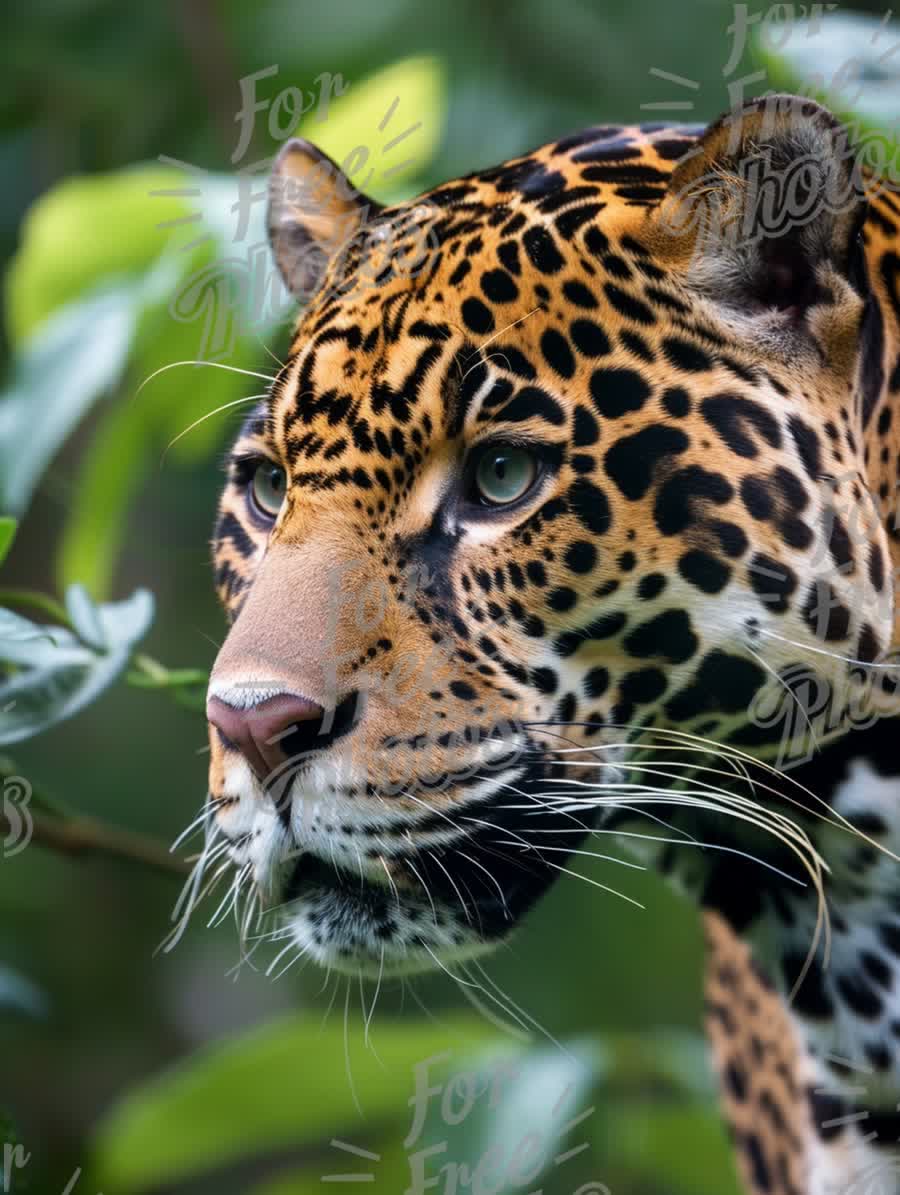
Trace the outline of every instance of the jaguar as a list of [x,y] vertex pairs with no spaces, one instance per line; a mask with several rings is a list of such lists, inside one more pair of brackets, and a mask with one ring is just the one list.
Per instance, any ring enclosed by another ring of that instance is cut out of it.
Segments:
[[707,1028],[743,1183],[757,1195],[900,1191],[900,769],[894,645],[900,463],[900,199],[865,162],[858,137],[823,107],[803,96],[765,95],[708,125],[595,126],[388,208],[369,200],[324,153],[299,138],[284,143],[271,172],[268,222],[274,262],[301,309],[285,359],[233,444],[214,537],[215,580],[230,623],[209,684],[211,858],[233,866],[260,906],[277,909],[286,949],[331,969],[380,977],[441,967],[461,976],[506,940],[595,835],[610,835],[696,900],[707,933]]

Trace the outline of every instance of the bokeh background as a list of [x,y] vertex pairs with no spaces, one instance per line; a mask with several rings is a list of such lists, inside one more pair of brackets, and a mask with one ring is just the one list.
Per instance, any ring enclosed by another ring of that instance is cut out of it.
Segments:
[[[75,1191],[298,1192],[320,1190],[320,1176],[342,1168],[327,1154],[331,1137],[368,1142],[403,1173],[412,1061],[442,1049],[515,1049],[534,1069],[517,1098],[545,1117],[558,1038],[591,1070],[582,1103],[595,1105],[586,1154],[544,1183],[547,1192],[567,1192],[594,1177],[616,1195],[726,1193],[733,1182],[699,1043],[701,959],[696,915],[652,876],[607,864],[583,870],[644,904],[643,910],[568,877],[534,914],[514,946],[488,964],[495,981],[546,1029],[527,1050],[478,1017],[444,974],[381,991],[371,1035],[400,1070],[391,1080],[360,1041],[343,1048],[344,986],[336,992],[319,974],[295,968],[276,981],[240,961],[233,923],[207,929],[203,910],[172,953],[159,953],[179,882],[137,864],[100,857],[69,859],[36,845],[0,861],[0,1115],[33,1157],[14,1190],[61,1191],[78,1166],[86,1170]],[[184,245],[200,225],[159,229],[167,207],[148,198],[162,154],[202,169],[215,187],[234,167],[241,77],[277,64],[278,75],[257,85],[263,99],[292,84],[310,95],[324,71],[350,85],[318,126],[309,115],[303,129],[326,147],[365,139],[395,89],[405,126],[422,119],[414,164],[380,186],[384,194],[408,195],[451,176],[490,164],[593,122],[712,119],[740,95],[764,91],[769,81],[730,28],[741,15],[723,0],[378,0],[188,0],[145,6],[102,0],[33,0],[6,8],[0,48],[0,252],[8,263],[2,352],[21,437],[24,395],[34,436],[41,437],[69,386],[65,345],[54,356],[53,395],[46,395],[22,363],[29,341],[63,303],[80,303],[97,287],[144,283],[160,260],[183,282]],[[200,354],[200,322],[177,323],[161,298],[143,294],[130,348],[78,414],[27,503],[1,583],[58,595],[70,581],[83,581],[96,599],[123,598],[140,585],[154,592],[157,617],[141,649],[170,668],[209,668],[224,626],[213,598],[208,543],[220,477],[218,463],[241,409],[212,417],[166,454],[167,442],[202,414],[263,386],[208,368],[178,368],[137,391],[154,367]],[[118,684],[78,716],[10,749],[18,773],[77,812],[170,843],[200,808],[205,792],[205,729],[201,715],[162,691]],[[284,329],[269,322],[244,329],[228,361],[268,372],[284,343]],[[458,1159],[474,1164],[491,1133],[513,1131],[482,1113]],[[277,149],[262,112],[245,163]],[[359,992],[349,988],[350,1026],[361,1022]],[[350,1076],[361,1090],[365,1121],[354,1108]],[[382,1175],[376,1189],[404,1190]]]

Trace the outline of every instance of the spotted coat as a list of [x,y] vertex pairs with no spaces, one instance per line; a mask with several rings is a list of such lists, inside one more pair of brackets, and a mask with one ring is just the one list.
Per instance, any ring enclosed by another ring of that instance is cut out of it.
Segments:
[[[273,252],[287,284],[304,302],[285,363],[234,445],[215,535],[216,584],[232,624],[210,683],[213,829],[259,891],[287,909],[288,936],[298,952],[330,966],[371,973],[460,966],[504,940],[592,835],[613,832],[694,896],[707,914],[709,1031],[747,1190],[770,1195],[822,1195],[896,1181],[900,1068],[900,764],[894,765],[895,498],[900,460],[899,199],[857,169],[842,126],[811,102],[782,97],[750,105],[707,128],[663,125],[593,127],[389,209],[368,202],[309,144],[289,142],[275,167],[270,212]],[[598,898],[589,916],[617,912]]]

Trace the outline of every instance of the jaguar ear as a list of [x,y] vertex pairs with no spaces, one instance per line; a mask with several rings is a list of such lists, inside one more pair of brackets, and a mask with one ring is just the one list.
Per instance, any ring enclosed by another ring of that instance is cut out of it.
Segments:
[[675,168],[657,219],[669,255],[684,261],[688,284],[746,315],[764,311],[778,314],[782,322],[798,322],[813,303],[820,301],[835,273],[859,291],[863,288],[864,270],[860,232],[866,209],[864,181],[846,129],[826,109],[808,99],[789,95],[769,95],[752,101],[714,122]]
[[282,277],[289,291],[301,301],[308,301],[320,286],[329,264],[341,246],[353,237],[364,224],[381,210],[381,206],[358,192],[346,174],[326,155],[304,139],[291,139],[285,143],[275,160],[269,184],[268,226],[271,249]]

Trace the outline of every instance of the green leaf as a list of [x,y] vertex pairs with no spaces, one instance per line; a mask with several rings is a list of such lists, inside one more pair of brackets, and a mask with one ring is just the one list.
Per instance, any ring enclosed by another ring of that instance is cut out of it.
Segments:
[[[239,235],[239,231],[215,228],[215,255],[182,275],[172,286],[165,304],[147,308],[140,323],[131,366],[132,385],[128,400],[135,416],[142,419],[151,440],[154,467],[207,459],[228,431],[234,428],[248,413],[266,391],[279,366],[264,350],[281,316],[274,308],[276,272],[266,240],[257,241],[256,220],[252,221],[247,242],[232,243],[221,237]],[[216,200],[217,205],[225,195],[235,198],[239,188],[229,179]],[[247,395],[247,406],[226,406]],[[262,210],[257,204],[256,218],[261,219]]]
[[[165,253],[144,282],[129,366],[129,382],[121,388],[120,400],[103,415],[85,454],[60,545],[57,572],[61,586],[80,580],[96,597],[109,593],[132,502],[154,469],[206,459],[251,405],[228,406],[246,395],[260,395],[267,387],[272,367],[264,360],[260,369],[261,344],[270,336],[276,321],[271,286],[274,268],[266,240],[263,204],[250,203],[246,228],[240,222],[241,209],[233,211],[242,193],[236,177],[204,174],[196,205],[203,221],[172,230]],[[212,238],[194,251],[182,251],[204,231]],[[197,182],[195,177],[177,176],[183,185]],[[248,378],[244,368],[266,376]]]
[[377,200],[393,201],[404,184],[427,168],[443,135],[447,112],[444,72],[440,61],[434,57],[422,56],[402,60],[349,87],[345,95],[332,99],[326,114],[320,108],[311,112],[301,121],[297,131],[327,153],[349,173],[354,186]]
[[[171,195],[196,180],[179,171],[152,166],[66,182],[39,201],[28,214],[23,242],[6,279],[10,335],[15,346],[11,386],[0,402],[0,510],[22,513],[45,467],[91,405],[122,381],[128,362],[139,380],[176,360],[196,357],[201,347],[202,304],[212,298],[208,287],[200,296],[197,312],[185,315],[175,302],[200,268],[222,275],[217,303],[230,284],[252,303],[247,254],[226,255],[227,216],[239,188],[236,179],[205,175],[199,201]],[[62,549],[61,573],[65,583],[81,579],[96,595],[107,590],[130,500],[169,440],[195,419],[246,388],[246,377],[208,368],[199,386],[187,371],[174,371],[144,396],[126,395],[102,422],[72,505]],[[195,460],[222,428],[213,424],[179,445],[179,454]],[[261,205],[255,204],[245,235],[266,244]],[[272,319],[260,318],[252,329],[241,313],[243,337],[269,333]],[[186,244],[208,226],[210,239],[194,250]],[[198,223],[181,226],[178,220],[196,217]],[[242,354],[250,363],[253,354],[245,347]]]
[[[260,1176],[253,1195],[313,1195],[330,1176],[370,1173],[373,1189],[396,1192],[410,1188],[417,1166],[432,1180],[444,1167],[465,1164],[471,1176],[481,1162],[497,1195],[535,1189],[568,1193],[592,1181],[613,1191],[629,1188],[678,1195],[737,1195],[731,1152],[715,1104],[704,1044],[694,1035],[617,1036],[600,1040],[587,1038],[557,1046],[523,1046],[499,1039],[483,1024],[375,1023],[367,1049],[359,1027],[326,1026],[311,1018],[291,1016],[236,1040],[214,1044],[124,1098],[103,1121],[96,1139],[91,1182],[126,1195],[200,1179],[213,1184],[232,1168],[249,1161]],[[426,1118],[417,1125],[415,1092],[428,1086]],[[368,1151],[368,1156],[346,1152],[336,1141]]]
[[0,607],[0,659],[3,659],[2,649],[5,644],[11,642],[25,642],[37,638],[41,638],[48,633],[43,627],[5,608]]
[[[333,1147],[319,1151],[304,1166],[280,1172],[275,1178],[267,1178],[252,1189],[251,1195],[327,1195],[328,1190],[345,1191],[358,1187],[399,1195],[407,1190],[411,1184],[409,1153],[401,1144],[407,1128],[399,1117],[390,1127],[381,1124],[378,1142],[368,1142],[369,1153],[377,1151],[377,1161],[340,1153]],[[336,1173],[373,1174],[375,1180],[356,1180],[349,1183],[323,1182],[328,1176]],[[441,1184],[433,1188],[435,1195],[441,1195]],[[386,1140],[385,1132],[390,1134]]]
[[599,1153],[607,1156],[607,1173],[625,1173],[634,1185],[646,1184],[649,1190],[663,1190],[669,1195],[741,1195],[742,1188],[737,1180],[733,1150],[721,1120],[709,1107],[646,1099],[600,1104],[597,1116],[600,1133]]
[[142,412],[136,409],[136,403],[122,398],[101,421],[81,463],[78,486],[73,496],[58,552],[57,581],[63,587],[79,581],[96,597],[105,596],[110,590],[131,504],[149,474],[154,445]]
[[[138,395],[136,383],[103,415],[81,463],[78,486],[73,497],[59,550],[57,577],[62,586],[81,580],[95,597],[108,594],[126,530],[130,506],[153,471],[209,457],[211,451],[251,408],[251,404],[228,408],[187,434],[165,455],[166,444],[195,420],[245,395],[260,395],[268,382],[210,365],[169,369],[150,381]],[[159,314],[159,336],[152,348],[141,354],[132,368],[134,378],[147,379],[156,369],[197,354],[199,331],[196,325],[178,325]],[[238,341],[230,361],[249,367],[258,365],[246,339]]]
[[108,647],[99,611],[83,586],[79,584],[72,584],[66,594],[66,607],[70,622],[74,630],[87,645],[99,652],[104,652]]
[[17,520],[11,517],[0,517],[0,564],[3,563],[10,550],[15,537],[17,526]]
[[128,600],[93,607],[84,591],[67,594],[67,610],[92,636],[107,646],[101,652],[67,628],[41,626],[5,610],[0,621],[0,660],[14,666],[13,672],[0,683],[0,708],[5,711],[0,733],[0,744],[6,745],[31,737],[72,716],[97,698],[125,668],[137,642],[146,632],[153,618],[153,597],[147,590],[137,590]]
[[170,670],[158,662],[142,654],[137,654],[134,658],[134,669],[127,674],[126,679],[129,685],[139,688],[168,691],[177,703],[195,712],[205,712],[206,704],[206,695],[209,679],[208,672],[201,669],[187,668]]
[[[23,243],[8,273],[7,288],[10,337],[15,347],[11,387],[0,402],[0,508],[21,514],[48,463],[89,407],[122,380],[128,361],[140,348],[148,310],[167,312],[169,301],[198,258],[198,253],[180,253],[166,224],[191,215],[186,199],[170,195],[186,183],[180,172],[152,166],[63,183],[33,206],[26,221]],[[93,579],[108,580],[108,559],[91,562],[91,587],[100,592]],[[119,510],[118,496],[103,485],[103,499],[109,519]],[[81,556],[91,535],[80,529],[78,547]],[[149,413],[146,403],[134,416],[140,420]],[[74,501],[79,516],[83,500],[79,492]],[[144,474],[136,470],[133,488]]]
[[165,669],[161,676],[153,676],[137,672],[130,673],[128,677],[129,683],[138,688],[153,689],[176,688],[190,686],[207,685],[209,681],[209,674],[201,669],[186,668],[170,670]]
[[0,588],[0,606],[28,609],[33,610],[43,615],[46,621],[59,626],[70,626],[68,614],[64,606],[53,597],[40,591],[18,588]]
[[557,1159],[566,1155],[568,1146],[576,1148],[590,1138],[597,1090],[607,1078],[612,1061],[612,1052],[598,1040],[586,1038],[565,1044],[565,1049],[545,1046],[510,1051],[509,1046],[486,1057],[477,1082],[488,1098],[476,1103],[471,1114],[457,1129],[440,1115],[432,1118],[428,1134],[431,1143],[447,1146],[435,1159],[435,1170],[440,1160],[465,1160],[473,1170],[484,1159],[492,1159],[490,1189],[498,1195],[511,1195],[552,1183],[564,1173]]
[[[318,1017],[292,1017],[275,1022],[244,1037],[205,1048],[188,1061],[126,1096],[107,1116],[98,1133],[90,1179],[100,1188],[125,1195],[219,1168],[266,1151],[325,1145],[336,1135],[351,1141],[363,1139],[367,1124],[389,1116],[405,1135],[416,1065],[451,1049],[455,1060],[490,1038],[484,1026],[463,1021],[438,1027],[413,1023],[376,1023],[371,1029],[371,1049],[365,1045],[359,1025],[349,1027],[346,1058],[343,1025],[322,1025]],[[347,1168],[347,1157],[334,1150],[321,1174]],[[354,1103],[354,1090],[366,1120],[362,1121]],[[428,1075],[439,1075],[437,1063]]]
[[[109,591],[132,500],[172,440],[172,457],[185,462],[205,458],[242,410],[235,402],[267,390],[268,377],[253,379],[238,371],[275,372],[265,362],[260,370],[260,346],[293,312],[282,306],[265,233],[263,203],[237,201],[263,192],[265,180],[206,174],[200,176],[147,164],[114,174],[69,180],[35,203],[25,223],[24,238],[6,279],[10,337],[16,347],[12,385],[0,407],[0,509],[21,514],[47,465],[92,403],[122,382],[127,363],[134,387],[101,420],[84,461],[60,546],[58,574],[63,585],[79,580],[97,597]],[[319,109],[301,128],[346,165],[357,182],[376,197],[391,198],[433,157],[447,115],[442,70],[436,59],[421,57],[400,61],[333,100],[325,122]],[[196,368],[169,365],[203,358]],[[153,379],[138,395],[139,383]]]
[[6,282],[8,331],[13,345],[21,344],[54,310],[77,300],[112,277],[143,277],[166,248],[171,229],[159,226],[190,214],[190,202],[184,197],[153,194],[185,185],[179,172],[154,164],[133,167],[119,172],[69,179],[48,192],[31,207],[23,225],[22,245],[11,263]]
[[24,511],[37,482],[56,452],[99,394],[110,389],[122,375],[134,332],[137,289],[135,282],[109,286],[60,310],[32,337],[14,359],[11,386],[0,398],[0,509],[18,514]]

